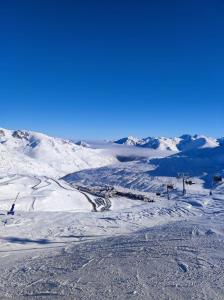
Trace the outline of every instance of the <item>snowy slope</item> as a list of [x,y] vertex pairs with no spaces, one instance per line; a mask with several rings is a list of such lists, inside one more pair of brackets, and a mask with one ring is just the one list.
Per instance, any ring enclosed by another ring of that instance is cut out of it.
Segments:
[[213,138],[202,135],[193,135],[195,136],[188,135],[184,135],[180,137],[180,141],[177,146],[178,150],[182,151],[186,151],[195,149],[204,148],[213,148],[219,146],[220,144],[218,139]]
[[[171,182],[176,183],[177,182],[181,182],[181,180],[177,179],[178,173],[187,173],[192,178],[204,180],[204,186],[209,188],[211,184],[211,177],[217,174],[224,175],[224,146],[218,146],[220,147],[210,148],[195,149],[184,152],[177,153],[173,155],[165,157],[136,160],[136,161],[121,163],[115,165],[84,171],[86,170],[67,175],[64,179],[70,183],[79,182],[86,185],[94,185],[98,184],[115,185],[145,191],[152,191],[156,192],[164,188],[164,184]],[[190,189],[194,189],[193,185]]]
[[162,150],[178,151],[178,150],[177,146],[180,141],[180,139],[178,138],[169,138],[163,137],[155,138],[149,137],[144,139],[140,146],[148,148],[150,148],[158,150]]
[[157,159],[153,159],[148,162],[156,167],[154,170],[150,172],[150,176],[165,176],[174,177],[178,175],[178,173],[186,173],[190,176],[203,178],[205,181],[205,186],[209,187],[211,183],[211,177],[217,174],[224,175],[224,146],[218,146],[220,147],[208,148],[204,148],[194,149],[176,154],[166,158]]
[[32,174],[57,177],[70,172],[95,167],[105,166],[116,161],[116,159],[99,149],[88,149],[88,148],[76,145],[72,141],[52,137],[39,133],[28,131],[13,131],[4,129],[0,129],[0,174],[12,174],[16,173],[21,174]]
[[[209,174],[220,173],[224,170],[224,146],[216,146],[216,141],[202,137],[182,137],[171,141],[165,138],[155,141],[147,139],[147,143],[151,143],[150,147],[134,147],[108,143],[108,150],[93,149],[75,145],[71,142],[46,136],[39,133],[2,130],[0,135],[0,287],[2,296],[16,299],[22,297],[59,299],[191,299],[223,299],[224,235],[223,219],[224,215],[224,183],[214,187],[212,196],[204,184]],[[82,191],[81,186],[86,185],[95,187],[98,185],[119,185],[121,190],[132,191],[136,189],[144,192],[155,202],[146,202],[112,194],[110,199],[112,206],[107,210],[93,212],[91,200],[97,202],[99,196]],[[182,195],[182,179],[176,177],[178,172],[189,172],[195,184],[191,186],[186,186],[186,195]],[[15,204],[15,215],[6,215],[19,191],[20,193]],[[122,160],[118,161],[114,158],[119,152],[120,156],[133,156],[134,160]],[[166,187],[167,183],[175,185],[168,201]],[[63,178],[68,182],[56,178],[69,172],[75,172]],[[180,143],[186,151],[181,152],[177,147]],[[160,154],[168,152],[168,156]]]
[[18,194],[18,198],[16,202],[16,211],[26,211],[30,212],[37,211],[69,211],[73,212],[82,211],[84,212],[91,211],[91,206],[86,199],[84,195],[75,190],[73,190],[64,184],[63,187],[61,183],[53,179],[42,177],[23,176],[19,175],[15,175],[13,176],[9,176],[5,178],[0,180],[0,188],[1,192],[0,197],[0,204],[1,210],[9,210],[11,205]]
[[[91,212],[93,209],[91,202],[87,200],[90,199],[94,202],[95,197],[86,193],[81,192],[67,184],[65,181],[58,180],[51,178],[43,176],[13,175],[0,179],[0,210],[7,211],[9,210],[15,198],[16,199],[15,208],[16,212],[20,211],[27,212]],[[136,201],[124,198],[122,199],[112,198],[110,201],[112,205],[109,209],[114,210],[118,210],[142,204],[142,201]]]

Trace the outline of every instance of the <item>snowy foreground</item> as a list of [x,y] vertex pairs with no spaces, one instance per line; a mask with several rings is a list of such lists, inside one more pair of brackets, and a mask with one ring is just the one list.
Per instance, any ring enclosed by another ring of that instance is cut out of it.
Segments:
[[[5,198],[11,194],[23,189],[24,196],[18,200],[16,216],[5,216],[6,210],[0,215],[1,227],[0,254],[0,285],[1,295],[5,297],[32,296],[36,299],[52,298],[77,299],[224,299],[224,228],[223,224],[224,212],[224,202],[223,187],[216,191],[212,197],[208,196],[207,190],[200,189],[187,196],[180,197],[178,190],[171,200],[164,198],[155,199],[155,203],[150,203],[122,198],[111,198],[112,206],[110,211],[100,212],[92,212],[91,205],[83,195],[63,181],[54,181],[50,179],[25,177],[17,176],[5,181],[1,180],[1,206],[5,209],[11,200]],[[61,207],[57,204],[59,200],[63,198]]]
[[[209,195],[209,176],[224,169],[223,146],[201,149],[196,152],[172,154],[157,152],[157,158],[154,152],[145,152],[145,149],[115,148],[107,146],[107,150],[88,149],[59,140],[33,133],[25,138],[11,137],[11,132],[7,130],[0,148],[2,156],[8,159],[6,164],[1,159],[0,182],[0,299],[90,299],[224,299],[224,183],[214,187],[213,195]],[[187,187],[187,194],[182,196],[182,181],[173,174],[181,172],[188,167],[192,172],[193,185]],[[107,186],[117,188],[119,195],[110,190],[110,197],[94,195],[95,187],[107,190]],[[174,188],[168,201],[165,186],[173,183]],[[6,215],[18,194],[15,204],[15,215]],[[51,162],[45,152],[46,144],[53,151]],[[66,152],[70,160],[76,161],[74,172],[66,176],[74,168],[66,160]],[[129,195],[142,195],[151,202],[147,202]],[[88,169],[88,155],[93,159]],[[31,143],[35,137],[40,141],[36,144]],[[64,155],[60,165],[60,153]],[[116,157],[118,153],[120,157],[120,162]],[[18,164],[13,162],[16,156]]]

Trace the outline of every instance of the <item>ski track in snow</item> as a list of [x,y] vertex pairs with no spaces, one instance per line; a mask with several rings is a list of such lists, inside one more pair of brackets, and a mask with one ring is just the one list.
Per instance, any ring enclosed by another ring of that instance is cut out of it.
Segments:
[[[211,143],[211,148],[194,150],[167,157],[168,153],[160,159],[151,159],[146,156],[133,160],[117,163],[116,156],[110,148],[105,152],[98,149],[91,149],[77,146],[70,142],[35,133],[28,132],[28,138],[14,138],[11,131],[5,130],[6,136],[0,142],[0,272],[0,286],[1,298],[68,299],[166,299],[224,299],[224,183],[214,189],[213,195],[209,196],[209,176],[204,176],[205,169],[214,172],[223,172],[223,148]],[[89,187],[104,186],[115,186],[124,191],[140,191],[156,202],[150,203],[123,197],[102,198],[76,188],[82,185]],[[182,196],[182,180],[170,176],[187,168],[194,173],[192,179],[196,185],[187,186],[187,194]],[[174,184],[174,189],[170,194],[171,200],[167,201],[166,184]],[[19,197],[15,204],[15,215],[6,215],[19,192]],[[127,159],[122,150],[119,146],[120,161]],[[57,178],[74,171],[75,173],[65,176],[63,180]],[[152,157],[157,153],[153,150]],[[155,196],[159,192],[161,197]]]
[[[43,246],[43,243],[35,243],[39,239],[49,239],[49,243],[45,243],[44,246],[47,247],[55,242],[59,244],[65,242],[65,236],[80,236],[81,241],[86,236],[111,236],[124,233],[126,234],[140,229],[181,219],[193,217],[197,215],[201,208],[195,207],[190,204],[186,201],[179,201],[171,200],[167,202],[166,198],[157,199],[155,203],[146,203],[142,201],[123,198],[112,198],[110,201],[111,211],[92,214],[92,209],[96,211],[97,207],[93,196],[75,189],[70,185],[65,182],[51,178],[34,176],[13,176],[11,179],[1,180],[2,191],[0,195],[0,205],[4,213],[9,209],[13,199],[11,192],[15,195],[20,191],[20,195],[16,203],[16,212],[15,216],[7,216],[3,214],[0,217],[2,231],[0,245],[4,250],[4,254],[9,245],[9,251],[17,248],[28,249],[33,247],[32,240],[36,246]],[[9,244],[4,239],[8,237],[18,237],[17,242]],[[25,243],[26,238],[29,243]],[[19,239],[21,236],[21,243]]]
[[[208,197],[208,191],[199,186],[197,191],[182,197],[179,190],[174,191],[170,202],[165,198],[157,198],[155,203],[148,203],[122,198],[111,198],[112,207],[110,211],[94,213],[90,204],[82,193],[63,181],[45,177],[31,176],[13,176],[0,181],[1,186],[0,205],[5,208],[5,213],[17,192],[21,191],[21,196],[16,202],[16,216],[0,215],[1,228],[0,245],[0,261],[1,265],[0,282],[0,289],[6,298],[13,296],[35,297],[35,299],[53,298],[67,299],[71,298],[92,299],[192,299],[217,299],[222,299],[223,295],[224,277],[223,273],[224,261],[223,247],[224,243],[223,235],[224,197],[221,188],[213,193],[212,197]],[[59,195],[58,202],[61,198],[63,208],[67,207],[67,211],[62,212],[62,207],[58,206],[52,211],[52,195]],[[66,197],[70,198],[72,194],[74,199],[66,204]],[[83,211],[80,211],[80,203],[84,203]],[[94,199],[92,195],[87,196]]]
[[[103,240],[74,244],[74,242],[56,249],[52,256],[52,251],[31,251],[20,261],[16,260],[15,256],[10,257],[14,263],[10,268],[3,268],[0,277],[0,287],[4,292],[6,296],[15,295],[32,296],[38,299],[42,297],[49,297],[61,299],[178,299],[222,299],[224,278],[223,273],[224,261],[222,248],[224,244],[223,239],[217,239],[217,235],[206,236],[204,227],[200,228],[200,234],[194,234],[196,228],[193,222],[179,221],[164,226],[158,226],[129,235],[107,238]],[[7,279],[7,286],[3,285]]]

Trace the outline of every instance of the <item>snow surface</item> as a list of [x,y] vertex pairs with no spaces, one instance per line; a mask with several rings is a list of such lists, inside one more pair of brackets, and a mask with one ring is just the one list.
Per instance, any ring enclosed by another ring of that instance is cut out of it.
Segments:
[[[71,183],[75,182],[79,182],[86,185],[102,184],[113,185],[118,185],[123,187],[145,191],[150,191],[159,192],[165,189],[164,184],[173,183],[178,186],[182,183],[181,179],[178,179],[178,174],[185,173],[197,183],[203,180],[204,187],[208,188],[212,188],[212,177],[217,174],[224,175],[224,146],[218,146],[220,147],[210,148],[196,149],[164,157],[146,159],[146,157],[129,162],[116,164],[86,171],[85,170],[73,173],[66,176],[64,179]],[[190,190],[194,190],[197,185],[193,185]]]
[[94,167],[98,167],[114,163],[117,159],[100,149],[91,149],[79,146],[68,140],[52,137],[39,133],[28,131],[14,131],[3,129],[1,129],[2,135],[0,138],[0,173],[7,174],[31,174],[55,177],[65,175],[70,172]]
[[211,148],[219,146],[223,144],[223,138],[218,139],[201,135],[196,135],[192,136],[192,135],[185,134],[180,137],[169,138],[165,137],[149,137],[141,139],[135,138],[131,136],[114,141],[113,143],[126,145],[131,146],[136,146],[153,149],[164,151],[165,150],[177,152],[180,151],[186,151],[194,149],[205,148]]
[[[88,147],[76,145],[72,142],[32,132],[20,131],[15,132],[3,129],[0,133],[0,289],[2,298],[69,299],[224,299],[224,222],[224,183],[212,187],[211,179],[214,174],[223,174],[224,166],[224,147],[211,144],[205,144],[182,151],[173,151],[163,148],[150,149],[109,143],[94,145],[88,142]],[[92,202],[97,201],[98,196],[82,191],[78,187],[83,185],[89,188],[100,186],[118,187],[127,192],[142,192],[155,202],[146,202],[125,197],[111,195],[111,208],[107,211],[93,212]],[[187,172],[194,184],[190,186],[186,185],[187,193],[183,197],[182,190],[182,179],[176,176],[180,172]],[[7,215],[18,193],[20,193],[15,203],[15,215]],[[167,199],[166,184],[173,184],[174,188],[170,193],[170,200]],[[211,186],[214,192],[209,196]],[[190,139],[185,136],[182,140]]]

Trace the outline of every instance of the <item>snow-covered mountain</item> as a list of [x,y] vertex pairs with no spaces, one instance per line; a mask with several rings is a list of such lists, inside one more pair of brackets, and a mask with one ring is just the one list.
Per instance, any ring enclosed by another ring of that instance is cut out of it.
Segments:
[[140,146],[157,150],[163,150],[178,151],[177,146],[180,141],[180,139],[178,138],[171,138],[161,137],[157,138],[150,137],[143,139],[140,145]]
[[219,175],[224,176],[224,146],[217,146],[219,147],[195,149],[176,153],[166,157],[161,157],[149,159],[143,158],[139,160],[128,162],[121,164],[107,166],[100,168],[82,171],[67,175],[64,179],[70,183],[79,183],[92,186],[99,185],[120,186],[137,190],[146,191],[153,191],[155,192],[164,187],[164,182],[170,181],[171,179],[176,181],[179,173],[180,174],[184,173],[192,178],[196,178],[204,181],[204,187],[211,188],[212,177],[215,175]]
[[14,173],[23,174],[31,174],[49,176],[55,177],[64,175],[70,172],[95,167],[105,166],[116,161],[116,159],[112,156],[99,149],[91,149],[77,145],[70,141],[58,138],[51,137],[44,134],[22,130],[13,131],[5,129],[0,129],[0,174],[10,174]]
[[82,140],[79,141],[74,143],[76,144],[76,145],[88,148],[90,148],[90,145],[86,142]]
[[224,146],[224,137],[217,139],[218,142],[220,146]]
[[119,144],[123,144],[123,145],[143,147],[158,150],[168,150],[176,152],[182,151],[186,151],[194,149],[207,148],[211,148],[219,146],[224,144],[224,138],[217,139],[209,137],[202,135],[190,135],[186,134],[179,137],[170,138],[162,137],[149,137],[141,139],[132,137],[131,136],[114,141],[114,143]]
[[122,138],[118,140],[114,141],[114,143],[122,145],[135,146],[140,145],[141,141],[141,139],[136,138],[132,136],[127,136],[129,137]]
[[202,135],[193,135],[195,136],[188,135],[184,135],[180,137],[180,141],[178,145],[177,146],[178,150],[183,151],[185,151],[202,148],[213,148],[219,146],[220,144],[218,139],[213,138]]
[[[142,139],[131,137],[124,138],[116,141],[112,144],[108,142],[107,144],[109,148],[102,149],[92,147],[91,144],[81,141],[77,143],[67,140],[48,136],[44,134],[30,131],[20,130],[15,131],[4,129],[0,129],[0,174],[27,174],[56,177],[61,177],[70,173],[86,169],[103,167],[117,162],[117,153],[116,149],[112,149],[114,144],[119,150],[124,150],[126,156],[131,155],[134,157],[140,150],[144,151],[148,150],[153,151],[152,157],[163,157],[162,152],[171,155],[175,153],[190,151],[195,149],[214,148],[224,144],[224,138],[216,139],[200,135],[183,135],[177,138],[168,138],[162,137],[156,138],[150,137]],[[133,154],[128,154],[127,148],[132,149]],[[147,152],[144,156],[149,158],[151,156]],[[131,146],[138,146],[136,147],[121,147],[122,145]]]

